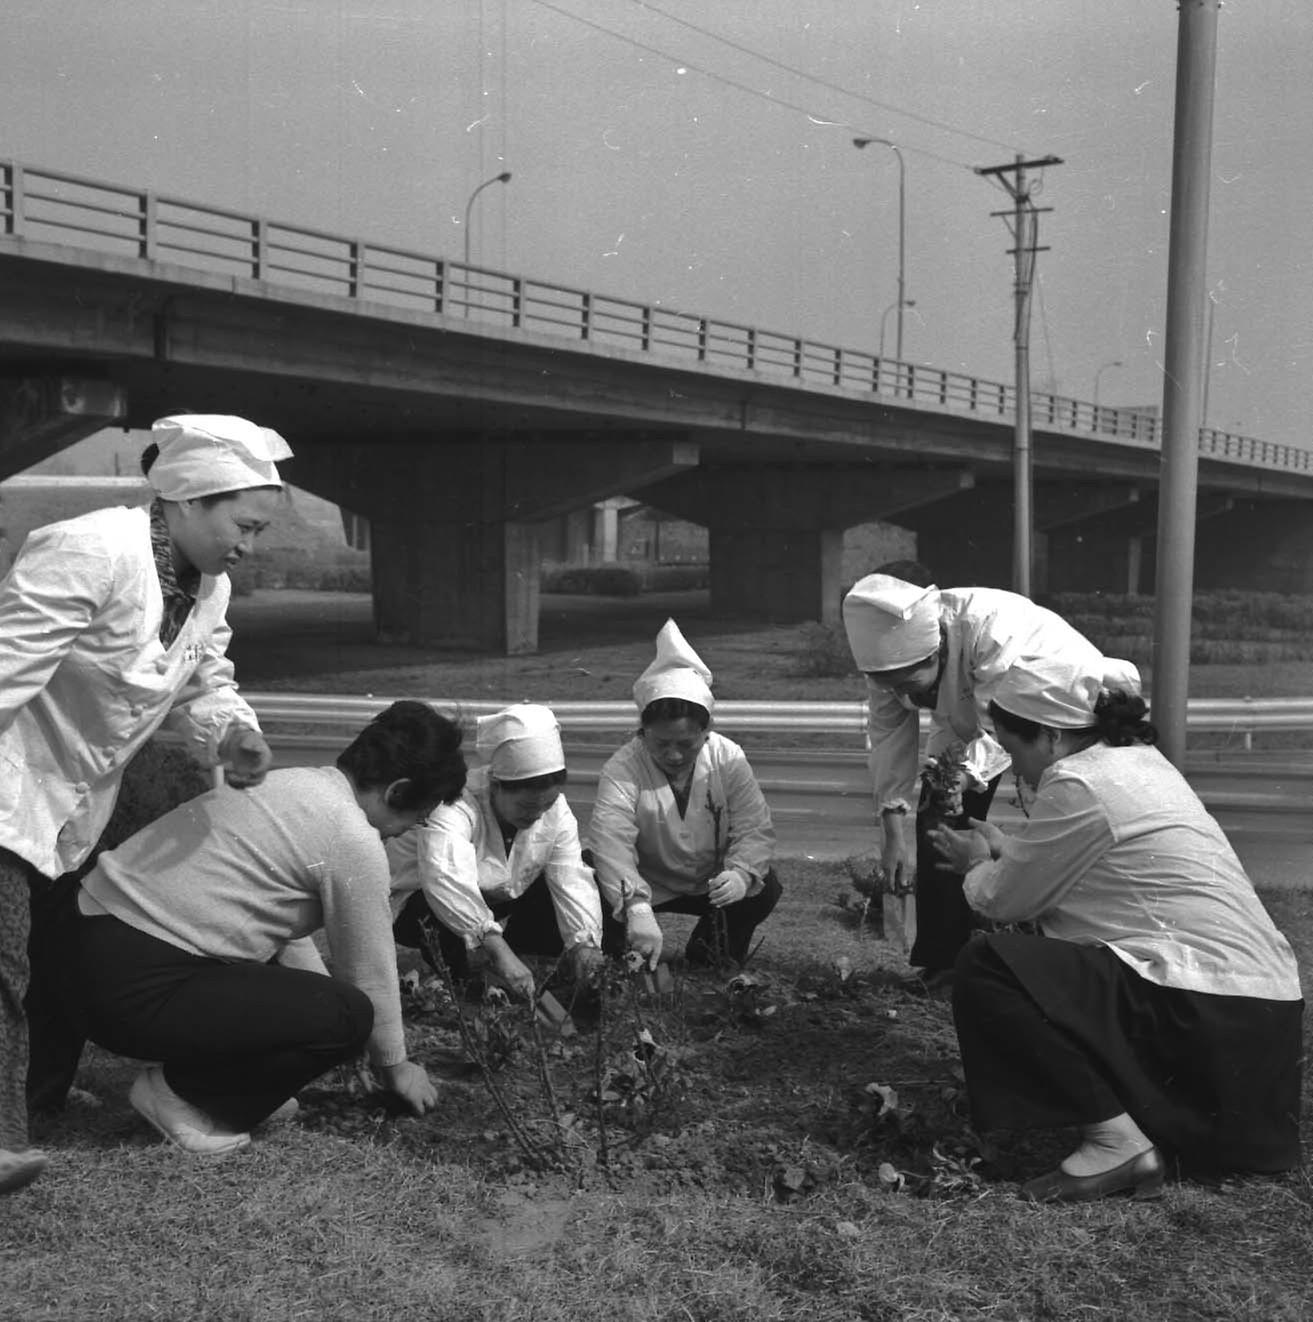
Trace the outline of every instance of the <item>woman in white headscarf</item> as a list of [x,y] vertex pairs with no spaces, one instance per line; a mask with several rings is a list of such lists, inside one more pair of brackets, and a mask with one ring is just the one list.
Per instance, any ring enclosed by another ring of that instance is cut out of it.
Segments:
[[1027,821],[1014,835],[980,822],[969,831],[937,831],[934,844],[965,877],[965,894],[972,907],[998,922],[1037,922],[1043,936],[998,932],[969,942],[957,960],[953,1007],[976,1129],[1081,1128],[1081,1143],[1055,1170],[1023,1185],[1023,1196],[1040,1201],[1086,1201],[1121,1192],[1142,1198],[1159,1194],[1169,1162],[1189,1170],[1276,1172],[1298,1164],[1302,999],[1294,954],[1270,919],[1229,843],[1180,773],[1152,746],[1155,735],[1141,697],[1104,689],[1099,667],[1055,658],[1024,658],[1001,680],[990,708],[996,734],[1019,775],[1038,790]]
[[[126,764],[162,724],[182,733],[192,754],[205,765],[225,764],[230,785],[257,785],[273,760],[254,713],[238,694],[227,652],[228,572],[245,556],[275,513],[282,486],[275,463],[292,453],[279,434],[237,417],[185,415],[158,420],[142,464],[156,497],[150,507],[102,509],[31,532],[0,588],[0,1193],[23,1187],[44,1169],[45,1154],[27,1146],[27,1094],[39,1105],[60,1104],[71,1078],[68,1046],[52,1042],[49,1069],[41,1060],[46,1019],[58,1038],[47,980],[58,980],[60,951],[43,947],[61,927],[59,909],[76,887],[52,882],[85,866],[113,809]],[[31,980],[29,1012],[35,1027],[32,1087],[28,1087],[28,1017],[23,1004]]]
[[656,657],[635,683],[634,696],[640,715],[640,731],[603,766],[586,838],[603,897],[626,943],[655,969],[664,941],[654,912],[681,912],[699,916],[685,950],[690,965],[743,964],[755,929],[775,907],[782,889],[772,867],[775,839],[769,809],[742,748],[712,729],[711,673],[672,620],[658,634]]
[[920,566],[900,561],[902,572],[917,572],[917,582],[878,571],[858,581],[843,600],[844,623],[854,660],[867,679],[869,764],[882,835],[882,864],[888,884],[897,892],[910,888],[915,878],[917,935],[909,960],[931,987],[949,979],[954,961],[971,930],[971,914],[962,897],[960,879],[937,867],[917,813],[920,800],[919,711],[928,710],[932,721],[925,757],[941,759],[960,751],[963,810],[984,819],[1008,758],[985,728],[984,715],[996,686],[1018,656],[1061,656],[1102,665],[1109,677],[1138,693],[1139,675],[1132,663],[1103,657],[1090,641],[1054,613],[1017,594],[989,588],[938,589]]
[[457,982],[469,977],[469,953],[481,947],[493,977],[517,995],[534,997],[534,976],[519,955],[567,956],[576,980],[586,982],[601,966],[602,915],[597,886],[581,855],[577,822],[563,795],[567,769],[556,716],[548,707],[525,703],[477,720],[476,746],[486,764],[471,770],[461,799],[434,811],[425,824],[388,843],[397,942],[424,949],[420,923],[432,916],[442,957]]

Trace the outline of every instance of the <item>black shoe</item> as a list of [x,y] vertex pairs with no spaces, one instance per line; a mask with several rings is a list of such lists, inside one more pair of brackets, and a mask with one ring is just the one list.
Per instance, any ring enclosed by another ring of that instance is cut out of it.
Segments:
[[1134,1200],[1147,1200],[1162,1196],[1165,1179],[1165,1167],[1158,1148],[1152,1147],[1107,1171],[1088,1176],[1074,1176],[1059,1169],[1025,1183],[1019,1193],[1023,1199],[1039,1202],[1077,1202],[1092,1201],[1116,1194],[1129,1193]]

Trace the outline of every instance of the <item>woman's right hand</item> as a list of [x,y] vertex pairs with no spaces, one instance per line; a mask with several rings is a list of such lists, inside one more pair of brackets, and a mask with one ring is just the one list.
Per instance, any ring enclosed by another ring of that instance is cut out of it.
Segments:
[[389,1088],[403,1099],[415,1115],[423,1115],[435,1105],[437,1100],[437,1090],[422,1066],[410,1060],[406,1060],[395,1065],[382,1067],[381,1071]]
[[533,974],[515,954],[503,938],[495,934],[488,934],[483,943],[494,975],[511,993],[532,1001],[535,990]]

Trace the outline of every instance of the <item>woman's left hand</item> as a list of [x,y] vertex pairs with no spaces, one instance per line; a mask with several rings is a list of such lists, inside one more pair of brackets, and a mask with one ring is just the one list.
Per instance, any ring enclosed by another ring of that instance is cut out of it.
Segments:
[[983,833],[977,829],[955,830],[945,826],[939,826],[928,831],[928,838],[941,859],[954,871],[964,873],[975,863],[990,858],[989,844]]
[[220,761],[224,765],[226,783],[235,788],[247,788],[260,784],[273,764],[273,754],[261,732],[245,726],[234,726],[226,733],[218,748]]
[[748,883],[746,878],[735,869],[727,869],[711,879],[708,884],[708,898],[711,905],[716,908],[721,908],[740,902],[746,895]]

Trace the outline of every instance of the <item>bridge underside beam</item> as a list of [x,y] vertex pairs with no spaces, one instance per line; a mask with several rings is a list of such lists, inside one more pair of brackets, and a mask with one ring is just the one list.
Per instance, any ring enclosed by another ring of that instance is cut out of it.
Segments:
[[9,477],[56,453],[67,446],[125,418],[127,409],[123,391],[100,380],[65,376],[42,376],[0,379],[0,477]]

